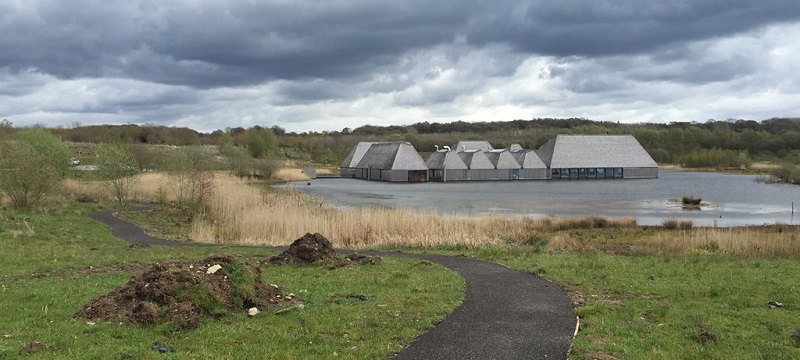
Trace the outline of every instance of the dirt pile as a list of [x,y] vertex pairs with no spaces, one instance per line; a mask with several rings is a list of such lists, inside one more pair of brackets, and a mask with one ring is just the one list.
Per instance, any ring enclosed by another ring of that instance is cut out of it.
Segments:
[[288,249],[279,254],[269,259],[270,263],[280,265],[286,264],[305,265],[319,263],[334,267],[345,266],[356,264],[376,264],[380,262],[380,258],[371,256],[356,254],[349,255],[343,258],[339,257],[328,239],[324,236],[318,233],[313,234],[308,233],[293,242]]
[[216,318],[255,307],[262,311],[269,309],[278,309],[293,306],[296,301],[292,295],[284,296],[278,286],[264,283],[261,279],[260,265],[243,262],[229,255],[216,255],[200,261],[157,264],[142,274],[134,276],[124,285],[107,294],[94,299],[77,312],[76,316],[91,320],[113,320],[131,324],[146,325],[168,322],[178,329],[190,329],[196,327],[204,317]]

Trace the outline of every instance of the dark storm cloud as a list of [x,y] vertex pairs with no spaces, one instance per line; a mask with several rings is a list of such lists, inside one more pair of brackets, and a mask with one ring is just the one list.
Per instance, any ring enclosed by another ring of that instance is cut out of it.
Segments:
[[647,1],[545,1],[491,2],[479,1],[304,1],[195,3],[176,1],[44,1],[0,2],[0,48],[13,50],[0,52],[0,68],[16,73],[31,68],[64,79],[88,77],[117,77],[202,88],[251,85],[278,79],[345,79],[396,64],[398,59],[408,52],[460,41],[477,48],[502,43],[519,53],[560,56],[611,56],[649,51],[667,45],[746,31],[776,22],[797,19],[800,14],[796,1],[787,0],[734,2],[717,0]]
[[800,6],[793,0],[741,1],[712,0],[643,1],[639,0],[597,1],[564,0],[519,2],[517,6],[486,13],[484,17],[475,15],[470,34],[471,41],[477,44],[488,42],[509,42],[519,51],[558,56],[580,55],[585,56],[604,56],[645,52],[670,44],[724,36],[747,31],[777,22],[797,20],[800,16]]

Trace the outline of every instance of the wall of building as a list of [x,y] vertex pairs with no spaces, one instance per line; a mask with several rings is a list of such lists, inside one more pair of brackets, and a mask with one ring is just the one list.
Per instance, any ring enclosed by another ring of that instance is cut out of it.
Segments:
[[519,169],[519,180],[544,180],[549,179],[549,175],[550,171],[546,168],[536,168],[532,169]]
[[623,168],[623,178],[628,179],[635,179],[654,178],[658,178],[658,168]]

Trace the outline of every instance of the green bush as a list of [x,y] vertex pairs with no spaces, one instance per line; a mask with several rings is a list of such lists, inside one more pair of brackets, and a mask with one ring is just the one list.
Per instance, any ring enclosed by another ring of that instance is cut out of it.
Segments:
[[69,171],[70,163],[70,155],[69,148],[57,137],[42,129],[27,129],[19,132],[15,138],[0,142],[0,188],[11,200],[13,207],[20,209],[29,209],[35,207],[44,197],[57,189]]

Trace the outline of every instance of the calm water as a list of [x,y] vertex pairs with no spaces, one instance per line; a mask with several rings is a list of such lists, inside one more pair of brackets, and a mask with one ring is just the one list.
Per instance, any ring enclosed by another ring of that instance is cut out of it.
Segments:
[[[728,226],[773,223],[800,223],[800,214],[792,214],[792,201],[800,212],[800,185],[773,185],[757,183],[754,176],[707,173],[670,172],[662,171],[658,179],[636,180],[481,182],[398,184],[349,179],[316,179],[309,187],[306,182],[286,185],[320,197],[330,204],[344,209],[361,206],[403,207],[445,215],[494,215],[514,217],[523,216],[572,216],[599,215],[609,217],[636,217],[641,225],[658,225],[665,219],[691,219],[698,225]],[[684,210],[679,202],[683,196],[701,197],[706,205],[700,210]]]

